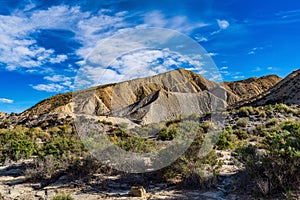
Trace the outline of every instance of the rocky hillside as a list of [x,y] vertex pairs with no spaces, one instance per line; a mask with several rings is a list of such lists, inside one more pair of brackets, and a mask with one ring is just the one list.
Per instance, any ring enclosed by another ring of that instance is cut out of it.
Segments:
[[[276,75],[268,75],[258,78],[257,77],[249,78],[244,80],[231,82],[225,82],[224,84],[226,85],[226,89],[234,94],[235,94],[238,99],[238,101],[247,101],[258,96],[259,95],[267,91],[275,85],[282,80],[282,78]],[[232,102],[232,104],[236,103],[237,102]]]
[[[275,75],[271,75],[258,78],[252,78],[240,81],[232,82],[218,83],[208,80],[200,75],[184,69],[178,69],[151,77],[136,79],[119,83],[104,85],[72,93],[61,94],[51,97],[40,102],[31,108],[21,113],[19,117],[12,121],[22,121],[22,123],[36,119],[41,120],[40,116],[47,114],[52,116],[57,114],[69,116],[73,114],[75,104],[75,113],[95,114],[99,116],[104,115],[108,115],[118,117],[125,117],[140,123],[150,123],[162,120],[166,120],[182,114],[191,114],[191,112],[202,113],[211,111],[211,102],[217,102],[223,108],[228,105],[234,105],[239,102],[251,99],[265,92],[281,80],[281,78]],[[156,113],[160,113],[159,117]]]
[[252,103],[255,105],[261,105],[278,103],[293,104],[300,104],[300,69],[298,70],[293,72],[269,90],[260,98]]

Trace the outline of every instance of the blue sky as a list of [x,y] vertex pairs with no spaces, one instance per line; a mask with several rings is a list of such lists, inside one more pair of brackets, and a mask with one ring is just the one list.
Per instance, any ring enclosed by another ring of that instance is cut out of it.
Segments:
[[[74,79],[78,71],[88,59],[87,58],[96,47],[101,48],[101,41],[121,32],[134,29],[151,27],[166,28],[175,30],[193,39],[205,49],[214,61],[221,75],[223,80],[230,81],[269,74],[276,74],[283,77],[300,67],[300,1],[290,0],[272,0],[259,1],[229,0],[225,1],[217,0],[111,0],[52,0],[26,1],[0,0],[0,111],[9,112],[21,112],[43,99],[59,93],[70,91],[74,90]],[[169,59],[170,56],[155,50],[150,50],[143,54],[143,59],[156,55],[156,62],[160,59]],[[113,75],[121,76],[124,70],[120,70],[115,73],[107,73],[104,77],[106,82],[116,80]],[[120,61],[129,60],[133,57],[127,54],[116,62],[117,66]],[[166,69],[170,69],[174,65],[169,65]],[[135,57],[142,55],[136,52]],[[145,64],[137,62],[141,67]],[[144,71],[144,76],[149,72]],[[154,72],[160,72],[160,68]]]

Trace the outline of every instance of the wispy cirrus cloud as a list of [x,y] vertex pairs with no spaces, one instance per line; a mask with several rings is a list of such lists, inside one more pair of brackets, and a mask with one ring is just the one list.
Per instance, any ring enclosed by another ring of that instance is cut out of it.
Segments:
[[253,55],[257,53],[257,52],[262,50],[265,48],[263,47],[255,47],[251,49],[248,53],[248,55]]
[[224,30],[228,29],[230,25],[229,21],[225,20],[223,20],[217,19],[216,22],[217,20],[217,24],[219,28],[218,30],[211,33],[211,35],[214,35],[219,33]]
[[170,17],[165,16],[164,14],[159,11],[155,11],[149,12],[145,14],[144,19],[144,25],[152,27],[157,27],[173,29],[183,33],[189,33],[193,30],[195,29],[204,27],[209,26],[209,24],[202,22],[191,22],[187,17],[182,15]]
[[10,104],[14,102],[13,100],[5,98],[0,98],[0,103],[6,103]]

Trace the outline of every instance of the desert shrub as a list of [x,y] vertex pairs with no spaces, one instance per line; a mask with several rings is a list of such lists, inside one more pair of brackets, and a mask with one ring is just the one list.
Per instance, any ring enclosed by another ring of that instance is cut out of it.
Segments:
[[58,136],[54,136],[56,137],[52,137],[51,140],[41,147],[38,152],[39,156],[43,156],[42,157],[49,155],[52,155],[56,157],[61,157],[59,156],[65,155],[71,153],[76,154],[80,154],[85,151],[83,144],[78,140],[73,138],[69,138]]
[[240,116],[249,117],[247,116],[251,115],[255,114],[256,110],[251,106],[243,106],[245,107],[241,107],[238,111],[238,113]]
[[31,138],[31,136],[30,132],[28,128],[22,128],[18,126],[14,129],[10,130],[6,129],[2,129],[0,133],[0,161],[2,162],[7,159],[10,159],[16,161],[22,158],[28,158],[33,154],[36,152],[36,146],[33,140],[34,138],[35,137]]
[[249,118],[239,118],[237,122],[236,123],[237,126],[242,127],[247,127],[249,123]]
[[241,140],[249,138],[248,137],[248,136],[247,132],[241,129],[238,129],[233,132],[237,137],[237,138]]
[[9,127],[11,123],[10,120],[7,119],[5,120],[0,124],[0,128],[8,128]]
[[224,150],[234,148],[236,139],[236,137],[233,133],[233,131],[231,127],[228,127],[220,133],[219,138],[219,139],[216,144],[216,148],[219,150]]
[[173,140],[176,136],[178,132],[177,125],[175,124],[173,124],[168,127],[163,128],[158,134],[158,138],[162,140]]
[[264,106],[265,110],[269,111],[273,111],[274,109],[274,107],[273,106],[269,104],[270,105],[266,105],[265,108]]
[[68,166],[66,170],[70,180],[78,179],[82,179],[87,180],[93,177],[93,174],[98,173],[103,173],[107,175],[111,174],[113,171],[113,169],[106,165],[100,163],[97,159],[90,155],[87,155],[82,158],[76,157],[78,158],[73,159],[71,163]]
[[205,132],[208,132],[215,129],[216,128],[214,123],[210,121],[206,121],[202,123],[201,126]]
[[216,159],[218,158],[214,150],[209,153],[205,156],[206,157],[200,158],[194,162],[191,162],[187,160],[185,161],[190,163],[185,163],[185,168],[183,169],[182,176],[182,185],[187,188],[194,189],[205,188],[209,188],[215,184],[216,184],[216,176],[218,172],[218,168],[222,166],[221,165],[220,162]]
[[274,109],[282,113],[294,113],[294,110],[292,108],[285,104],[281,103],[280,104],[276,104],[274,105]]
[[256,123],[255,128],[253,131],[254,134],[256,135],[263,136],[265,131],[266,131],[266,128],[264,124],[257,124]]
[[150,124],[140,127],[136,127],[136,128],[132,130],[136,132],[137,132],[139,136],[143,137],[154,136],[158,135],[159,132],[162,131],[163,127],[165,129],[167,128],[163,126],[165,125],[161,123],[152,123],[154,124]]
[[291,121],[287,121],[283,123],[282,129],[285,130],[289,131],[290,132],[296,131],[300,131],[300,124],[298,120],[298,122],[294,121],[296,122]]
[[269,119],[266,123],[266,127],[270,127],[275,125],[279,123],[279,120],[276,118],[271,118],[273,119]]
[[258,112],[258,116],[265,119],[267,116],[265,111],[263,110],[259,110]]
[[182,116],[180,115],[178,116],[173,119],[166,121],[165,125],[166,123],[166,127],[167,126],[174,124],[178,124],[179,123],[182,121]]
[[188,188],[205,188],[209,187],[214,184],[216,179],[216,175],[221,165],[221,163],[217,160],[217,156],[214,151],[208,152],[210,153],[203,155],[205,156],[200,156],[199,153],[202,147],[204,139],[203,130],[199,129],[194,140],[190,146],[184,154],[173,163],[171,165],[160,170],[161,176],[167,181],[179,180],[181,185]]
[[139,153],[147,153],[155,151],[156,147],[156,143],[155,140],[145,138],[135,137],[129,137],[116,143],[118,146],[127,151],[129,151]]
[[35,147],[34,143],[32,141],[26,140],[18,140],[14,141],[11,141],[9,145],[9,154],[11,159],[15,161],[16,161],[22,158],[28,158],[34,153]]
[[52,178],[55,174],[59,172],[59,169],[61,169],[61,166],[59,165],[65,164],[63,165],[67,164],[65,160],[59,159],[54,157],[50,155],[49,155],[42,158],[35,158],[32,165],[28,166],[25,171],[25,175],[28,180],[35,182],[39,182],[39,181]]
[[238,156],[245,164],[247,173],[256,182],[256,189],[260,194],[265,195],[274,194],[280,192],[286,192],[296,187],[300,180],[300,139],[299,122],[290,122],[286,124],[283,124],[282,129],[277,132],[272,132],[266,135],[266,137],[260,142],[260,146],[267,152],[262,155],[258,155],[256,146],[250,146],[242,147],[237,149]]
[[56,194],[52,199],[53,200],[74,200],[74,199],[70,194],[62,193],[58,193],[60,194]]
[[129,137],[128,133],[127,133],[123,130],[119,128],[115,128],[110,131],[113,132],[109,135],[113,136],[111,137],[115,136],[122,140],[123,139]]
[[98,122],[101,123],[105,125],[113,125],[113,123],[111,121],[101,120]]

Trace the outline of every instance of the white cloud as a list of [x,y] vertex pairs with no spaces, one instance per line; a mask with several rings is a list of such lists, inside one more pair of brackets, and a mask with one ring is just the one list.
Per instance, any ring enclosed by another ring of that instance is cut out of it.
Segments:
[[[129,15],[126,11],[114,13],[109,10],[101,10],[97,13],[93,13],[81,10],[79,6],[72,7],[64,5],[54,6],[44,10],[31,10],[35,5],[31,3],[25,6],[27,11],[17,10],[9,16],[0,15],[0,41],[0,62],[5,64],[7,70],[14,70],[23,69],[28,72],[36,72],[33,68],[41,68],[37,71],[41,71],[48,64],[54,64],[63,62],[68,59],[68,55],[59,55],[52,49],[48,49],[40,45],[33,35],[40,30],[55,29],[59,29],[71,31],[75,34],[74,38],[82,45],[75,53],[81,58],[86,58],[98,42],[115,34],[131,28],[142,27],[158,27],[174,29],[184,33],[188,33],[197,28],[207,26],[207,24],[200,22],[191,22],[186,17],[181,15],[170,17],[165,15],[158,11],[150,12],[144,15],[142,24],[136,24],[138,22],[128,23],[127,18],[133,15],[140,15],[140,13],[132,13]],[[202,38],[203,42],[206,39]]]
[[53,92],[63,92],[65,91],[65,87],[59,84],[53,83],[49,83],[51,84],[39,84],[31,87],[33,88],[40,91]]
[[227,29],[230,25],[230,23],[226,20],[221,20],[217,19],[217,21],[219,28],[223,30]]
[[52,92],[67,92],[73,90],[74,88],[73,79],[75,78],[68,77],[64,75],[60,75],[56,74],[57,75],[49,76],[45,76],[44,79],[51,83],[48,83],[46,84],[30,85],[33,89],[41,91]]
[[242,75],[235,75],[237,76],[233,76],[232,78],[237,79],[242,79],[246,77]]
[[209,40],[205,37],[201,36],[194,36],[195,40],[199,42],[206,42]]
[[219,55],[220,54],[211,52],[206,54],[209,56],[212,57]]
[[217,23],[219,28],[219,30],[217,30],[211,33],[211,35],[214,35],[219,33],[223,30],[226,30],[230,25],[230,23],[226,20],[221,20],[217,19]]
[[220,68],[220,70],[224,70],[228,69],[228,66],[224,66]]
[[265,48],[263,47],[255,47],[251,49],[248,53],[248,55],[253,55],[257,53],[257,52],[262,50]]
[[269,67],[266,69],[271,70],[273,69],[273,67]]
[[44,77],[44,79],[50,81],[54,82],[69,81],[70,79],[70,78],[63,75],[56,75],[52,76],[48,76]]
[[54,64],[55,63],[60,63],[65,61],[69,58],[68,57],[67,55],[57,55],[57,57],[51,58],[50,59],[50,63]]
[[9,103],[10,104],[14,102],[13,100],[5,98],[0,98],[0,103]]
[[262,70],[260,67],[256,67],[256,68],[251,71],[253,72],[258,72]]
[[[142,25],[137,22],[128,23],[127,18],[137,15],[142,15],[139,13],[132,13],[129,15],[126,11],[117,13],[107,10],[101,10],[97,13],[93,13],[81,10],[79,6],[72,7],[63,5],[54,6],[44,10],[32,9],[35,5],[31,4],[26,7],[27,12],[19,10],[15,11],[9,16],[0,15],[0,55],[0,63],[3,63],[7,70],[23,70],[24,72],[33,73],[40,72],[52,74],[56,73],[55,69],[50,65],[64,62],[68,59],[68,55],[57,54],[54,49],[45,48],[39,44],[34,35],[39,31],[52,29],[66,30],[74,33],[74,37],[81,45],[74,53],[83,60],[77,63],[85,67],[88,73],[86,77],[94,81],[100,78],[92,73],[105,73],[106,75],[102,77],[103,82],[114,82],[124,79],[126,74],[133,78],[140,76],[147,76],[165,72],[171,66],[186,62],[193,66],[193,70],[205,73],[210,70],[203,70],[203,63],[200,58],[192,58],[186,55],[176,58],[168,57],[166,52],[148,51],[147,56],[136,53],[136,56],[128,54],[121,60],[127,64],[127,68],[119,69],[118,73],[111,70],[107,70],[103,71],[103,66],[96,66],[100,63],[109,63],[119,56],[126,52],[145,47],[137,42],[126,42],[124,38],[108,39],[116,44],[103,52],[98,53],[97,48],[104,48],[101,45],[105,39],[110,37],[116,33],[121,33],[127,30],[133,29],[138,32],[139,28],[152,27],[170,28],[185,33],[189,33],[195,29],[209,25],[202,22],[192,22],[186,17],[182,15],[174,16],[170,17],[158,11],[150,12],[142,16],[143,20]],[[47,76],[43,79],[50,83],[43,83],[36,85],[30,85],[36,90],[52,92],[60,92],[71,89],[73,79],[59,75]],[[154,38],[158,39],[161,44],[171,38],[174,33],[162,34],[154,33]],[[139,38],[142,42],[146,42],[147,36],[141,34]],[[159,57],[165,58],[164,62],[154,64]],[[152,69],[147,68],[145,63],[152,64]],[[207,41],[207,38],[201,38],[202,41]]]
[[[0,46],[0,62],[6,64],[6,70],[16,70],[19,68],[30,68],[39,67],[48,62],[52,59],[57,60],[63,57],[57,57],[53,49],[45,49],[44,47],[38,46],[37,41],[32,37],[30,35],[37,30],[41,28],[35,21],[37,19],[24,16],[17,12],[10,16],[0,15],[0,30],[1,28],[0,37],[1,41]],[[42,23],[47,24],[45,21]]]
[[[136,51],[125,54],[115,60],[114,62],[110,63],[110,69],[100,67],[102,66],[92,66],[86,65],[82,67],[80,74],[84,74],[85,78],[84,84],[89,84],[84,87],[96,86],[94,85],[104,84],[123,81],[138,78],[156,75],[157,74],[166,72],[175,68],[183,67],[181,66],[185,63],[188,63],[193,66],[194,66],[193,70],[200,69],[204,64],[200,61],[194,60],[190,58],[182,56],[173,52],[171,52],[167,49],[161,50],[156,50],[154,49],[150,50],[145,49]],[[77,83],[78,85],[82,85],[81,83]]]
[[144,26],[153,27],[169,28],[184,33],[190,33],[191,31],[195,29],[204,27],[209,25],[207,23],[199,22],[190,22],[187,17],[182,15],[171,17],[167,17],[159,11],[153,11],[145,14],[144,19]]
[[[83,46],[76,52],[80,57],[84,58],[92,47],[94,47],[96,42],[112,35],[118,29],[120,29],[126,26],[124,19],[124,12],[118,13],[114,16],[109,16],[101,11],[94,15],[89,12],[82,12],[78,6],[72,7],[63,5],[59,6],[54,6],[44,10],[33,10],[35,11],[25,13],[19,10],[14,12],[11,16],[0,15],[0,42],[0,62],[5,64],[8,70],[15,70],[25,68],[41,67],[48,63],[54,64],[63,62],[68,59],[67,55],[56,55],[56,52],[52,49],[47,49],[39,45],[37,41],[33,36],[36,31],[47,29],[61,29],[71,31],[75,33],[75,37]],[[28,9],[33,6],[31,5]]]

